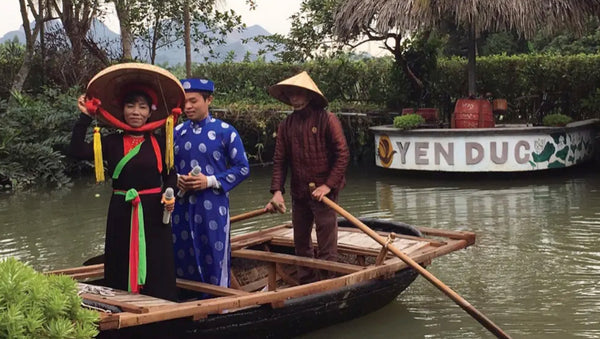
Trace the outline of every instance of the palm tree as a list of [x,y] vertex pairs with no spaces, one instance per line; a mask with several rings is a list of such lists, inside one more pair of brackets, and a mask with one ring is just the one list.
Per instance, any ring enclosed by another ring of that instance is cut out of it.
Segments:
[[335,16],[335,31],[340,40],[347,40],[364,32],[366,27],[373,27],[380,32],[404,32],[408,35],[419,30],[428,30],[441,26],[444,20],[451,20],[468,31],[470,40],[468,51],[468,89],[470,97],[476,94],[475,75],[476,37],[483,32],[514,30],[526,38],[530,38],[539,31],[553,32],[560,29],[568,28],[577,33],[582,31],[587,18],[591,15],[597,16],[600,12],[600,0],[347,0],[342,3]]

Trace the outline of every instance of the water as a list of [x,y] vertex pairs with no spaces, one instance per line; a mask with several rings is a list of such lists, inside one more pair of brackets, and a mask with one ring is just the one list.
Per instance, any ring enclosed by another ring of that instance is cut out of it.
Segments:
[[[434,260],[428,270],[514,338],[600,338],[600,177],[593,171],[573,171],[554,176],[491,179],[487,178],[415,178],[393,170],[354,168],[349,170],[347,186],[341,194],[339,204],[354,215],[393,219],[419,226],[472,231],[478,235],[474,246]],[[86,180],[77,182],[72,189],[51,192],[23,193],[0,197],[0,257],[14,256],[40,270],[78,266],[86,259],[102,252],[105,216],[110,192],[109,185],[96,185]],[[307,334],[302,338],[394,338],[493,338],[491,334],[440,291],[423,278],[418,278],[397,300],[380,310],[364,317]],[[231,198],[231,214],[235,215],[263,207],[269,199],[270,168],[254,168],[250,178],[233,191]],[[271,226],[288,221],[288,215],[265,215],[233,224],[233,234]]]

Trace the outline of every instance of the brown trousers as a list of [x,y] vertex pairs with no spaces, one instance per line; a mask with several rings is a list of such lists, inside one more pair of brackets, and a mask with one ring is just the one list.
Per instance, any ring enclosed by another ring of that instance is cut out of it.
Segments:
[[[292,204],[292,219],[294,235],[294,242],[296,255],[332,261],[337,261],[337,216],[335,211],[323,203],[315,200],[293,199]],[[321,278],[330,278],[336,276],[328,272],[316,272],[311,269],[303,267],[298,267],[298,279],[301,284],[315,281]],[[317,243],[318,247],[316,253],[313,248],[311,235],[314,222],[316,229]],[[337,194],[330,193],[328,196],[333,202],[337,201]]]

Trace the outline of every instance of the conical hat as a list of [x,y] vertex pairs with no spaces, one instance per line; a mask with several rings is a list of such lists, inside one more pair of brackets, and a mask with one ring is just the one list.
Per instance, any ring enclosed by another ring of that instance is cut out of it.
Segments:
[[124,122],[122,99],[130,90],[142,87],[148,88],[154,91],[155,95],[153,99],[156,99],[155,107],[147,122],[157,121],[165,118],[170,114],[172,109],[183,105],[185,101],[185,92],[179,80],[167,70],[154,65],[138,63],[123,63],[108,67],[101,71],[92,78],[88,84],[86,93],[87,99],[96,98],[101,101],[101,107],[111,115]]
[[273,86],[269,87],[268,91],[271,96],[286,104],[291,105],[291,104],[288,98],[285,94],[285,89],[291,87],[297,87],[305,89],[314,94],[312,101],[321,107],[325,107],[328,105],[328,101],[305,70],[303,72],[282,81]]

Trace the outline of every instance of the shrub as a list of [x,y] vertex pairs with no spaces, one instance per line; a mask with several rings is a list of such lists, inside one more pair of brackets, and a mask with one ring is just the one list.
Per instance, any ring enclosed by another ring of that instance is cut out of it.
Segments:
[[549,114],[543,118],[543,125],[546,126],[564,126],[574,120],[570,117],[562,114]]
[[0,79],[3,79],[0,83],[0,98],[8,98],[10,89],[22,63],[25,52],[25,48],[16,37],[12,39],[14,40],[6,41],[0,44]]
[[95,311],[87,310],[81,307],[81,299],[77,293],[76,281],[67,276],[45,275],[37,272],[30,267],[13,258],[9,258],[0,262],[0,337],[5,338],[90,338],[95,337],[98,333],[96,324],[99,318]]
[[61,187],[70,183],[67,173],[74,171],[73,161],[66,158],[65,154],[70,140],[71,130],[78,113],[75,106],[77,89],[64,92],[57,89],[45,88],[43,93],[34,97],[27,95],[15,93],[15,103],[10,105],[0,105],[0,117],[3,122],[0,127],[0,183],[9,184],[15,189],[25,188],[30,186],[45,187]]
[[402,129],[412,129],[417,127],[424,123],[425,123],[425,119],[420,115],[416,114],[406,114],[408,115],[404,115],[395,117],[393,123],[394,127]]

